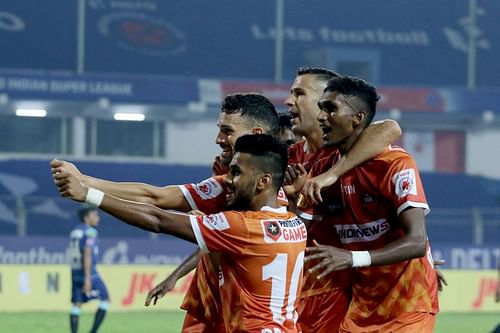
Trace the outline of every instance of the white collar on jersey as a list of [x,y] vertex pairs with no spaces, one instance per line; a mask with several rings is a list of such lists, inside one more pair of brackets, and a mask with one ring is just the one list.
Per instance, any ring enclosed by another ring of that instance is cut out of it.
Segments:
[[267,211],[280,214],[286,214],[287,212],[287,210],[285,206],[282,206],[278,208],[274,208],[269,206],[263,206],[261,209],[261,211]]

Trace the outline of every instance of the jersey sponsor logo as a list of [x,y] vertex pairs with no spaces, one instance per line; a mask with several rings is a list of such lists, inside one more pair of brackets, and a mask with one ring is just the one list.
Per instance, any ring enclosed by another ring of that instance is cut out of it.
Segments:
[[335,225],[336,230],[337,228],[337,233],[342,243],[347,244],[359,242],[369,242],[375,240],[379,238],[390,230],[390,226],[389,222],[385,219],[378,219],[378,220],[370,222],[363,224],[351,224]]
[[211,215],[207,215],[203,216],[203,223],[208,229],[222,231],[230,228],[230,226],[227,220],[223,214],[215,214]]
[[307,233],[306,228],[302,221],[297,218],[286,220],[262,220],[261,222],[264,234],[264,241],[267,243],[295,243],[307,240]]
[[212,178],[211,178],[194,185],[194,188],[196,192],[200,197],[201,199],[206,200],[212,199],[217,197],[218,196],[223,192],[223,188],[221,184],[214,179]]
[[395,175],[393,177],[393,182],[395,185],[395,192],[399,199],[411,194],[412,195],[417,195],[417,191],[415,171],[412,167],[411,169],[405,169],[400,171]]

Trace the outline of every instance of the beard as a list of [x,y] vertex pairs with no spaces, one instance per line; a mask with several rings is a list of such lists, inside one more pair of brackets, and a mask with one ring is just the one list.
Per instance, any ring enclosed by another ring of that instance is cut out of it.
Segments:
[[251,198],[250,195],[246,194],[241,194],[234,198],[233,202],[229,203],[226,207],[227,210],[242,211],[246,211],[250,209]]

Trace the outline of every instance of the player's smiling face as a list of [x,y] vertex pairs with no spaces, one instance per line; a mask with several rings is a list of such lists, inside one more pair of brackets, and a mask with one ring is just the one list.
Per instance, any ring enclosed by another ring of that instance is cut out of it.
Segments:
[[226,189],[226,198],[227,208],[233,210],[249,210],[250,203],[255,191],[255,172],[250,161],[252,155],[238,152],[234,156],[229,166],[231,171],[225,177],[224,182]]
[[216,143],[221,147],[222,151],[220,155],[221,160],[224,165],[229,165],[234,154],[234,148],[236,140],[242,135],[251,134],[255,134],[251,125],[247,117],[241,116],[241,113],[231,114],[221,112],[217,124],[219,131],[216,138]]

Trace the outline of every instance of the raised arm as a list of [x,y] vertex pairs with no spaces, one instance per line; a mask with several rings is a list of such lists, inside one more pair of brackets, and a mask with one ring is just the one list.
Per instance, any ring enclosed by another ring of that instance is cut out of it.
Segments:
[[186,214],[172,211],[166,211],[150,204],[135,202],[118,198],[95,189],[84,186],[74,174],[63,172],[52,174],[61,196],[70,198],[75,201],[92,203],[113,216],[130,225],[152,232],[170,234],[194,243],[196,242],[192,227],[190,221],[190,216]]
[[184,212],[190,211],[191,207],[184,197],[182,191],[176,186],[157,187],[148,184],[131,182],[114,182],[101,179],[82,174],[74,164],[66,161],[53,159],[50,164],[51,166],[51,171],[53,175],[57,173],[69,173],[75,175],[81,183],[87,187],[94,188],[106,193],[122,199],[150,204],[165,209],[172,209]]
[[376,266],[396,263],[415,258],[423,257],[426,252],[426,241],[427,239],[425,227],[424,208],[408,208],[399,214],[399,220],[405,231],[404,236],[380,249],[368,251],[349,251],[339,248],[317,244],[313,247],[307,248],[310,255],[306,256],[306,260],[319,259],[323,260],[319,264],[312,268],[311,271],[321,270],[323,272],[319,276],[320,279],[333,271],[354,267]]
[[341,157],[339,161],[326,172],[316,177],[310,179],[305,183],[302,191],[307,201],[315,205],[322,202],[321,190],[331,185],[337,181],[339,177],[348,171],[372,158],[381,153],[386,149],[388,145],[392,143],[401,136],[402,132],[399,125],[396,121],[389,119],[374,122],[365,129],[351,148],[346,154]]

